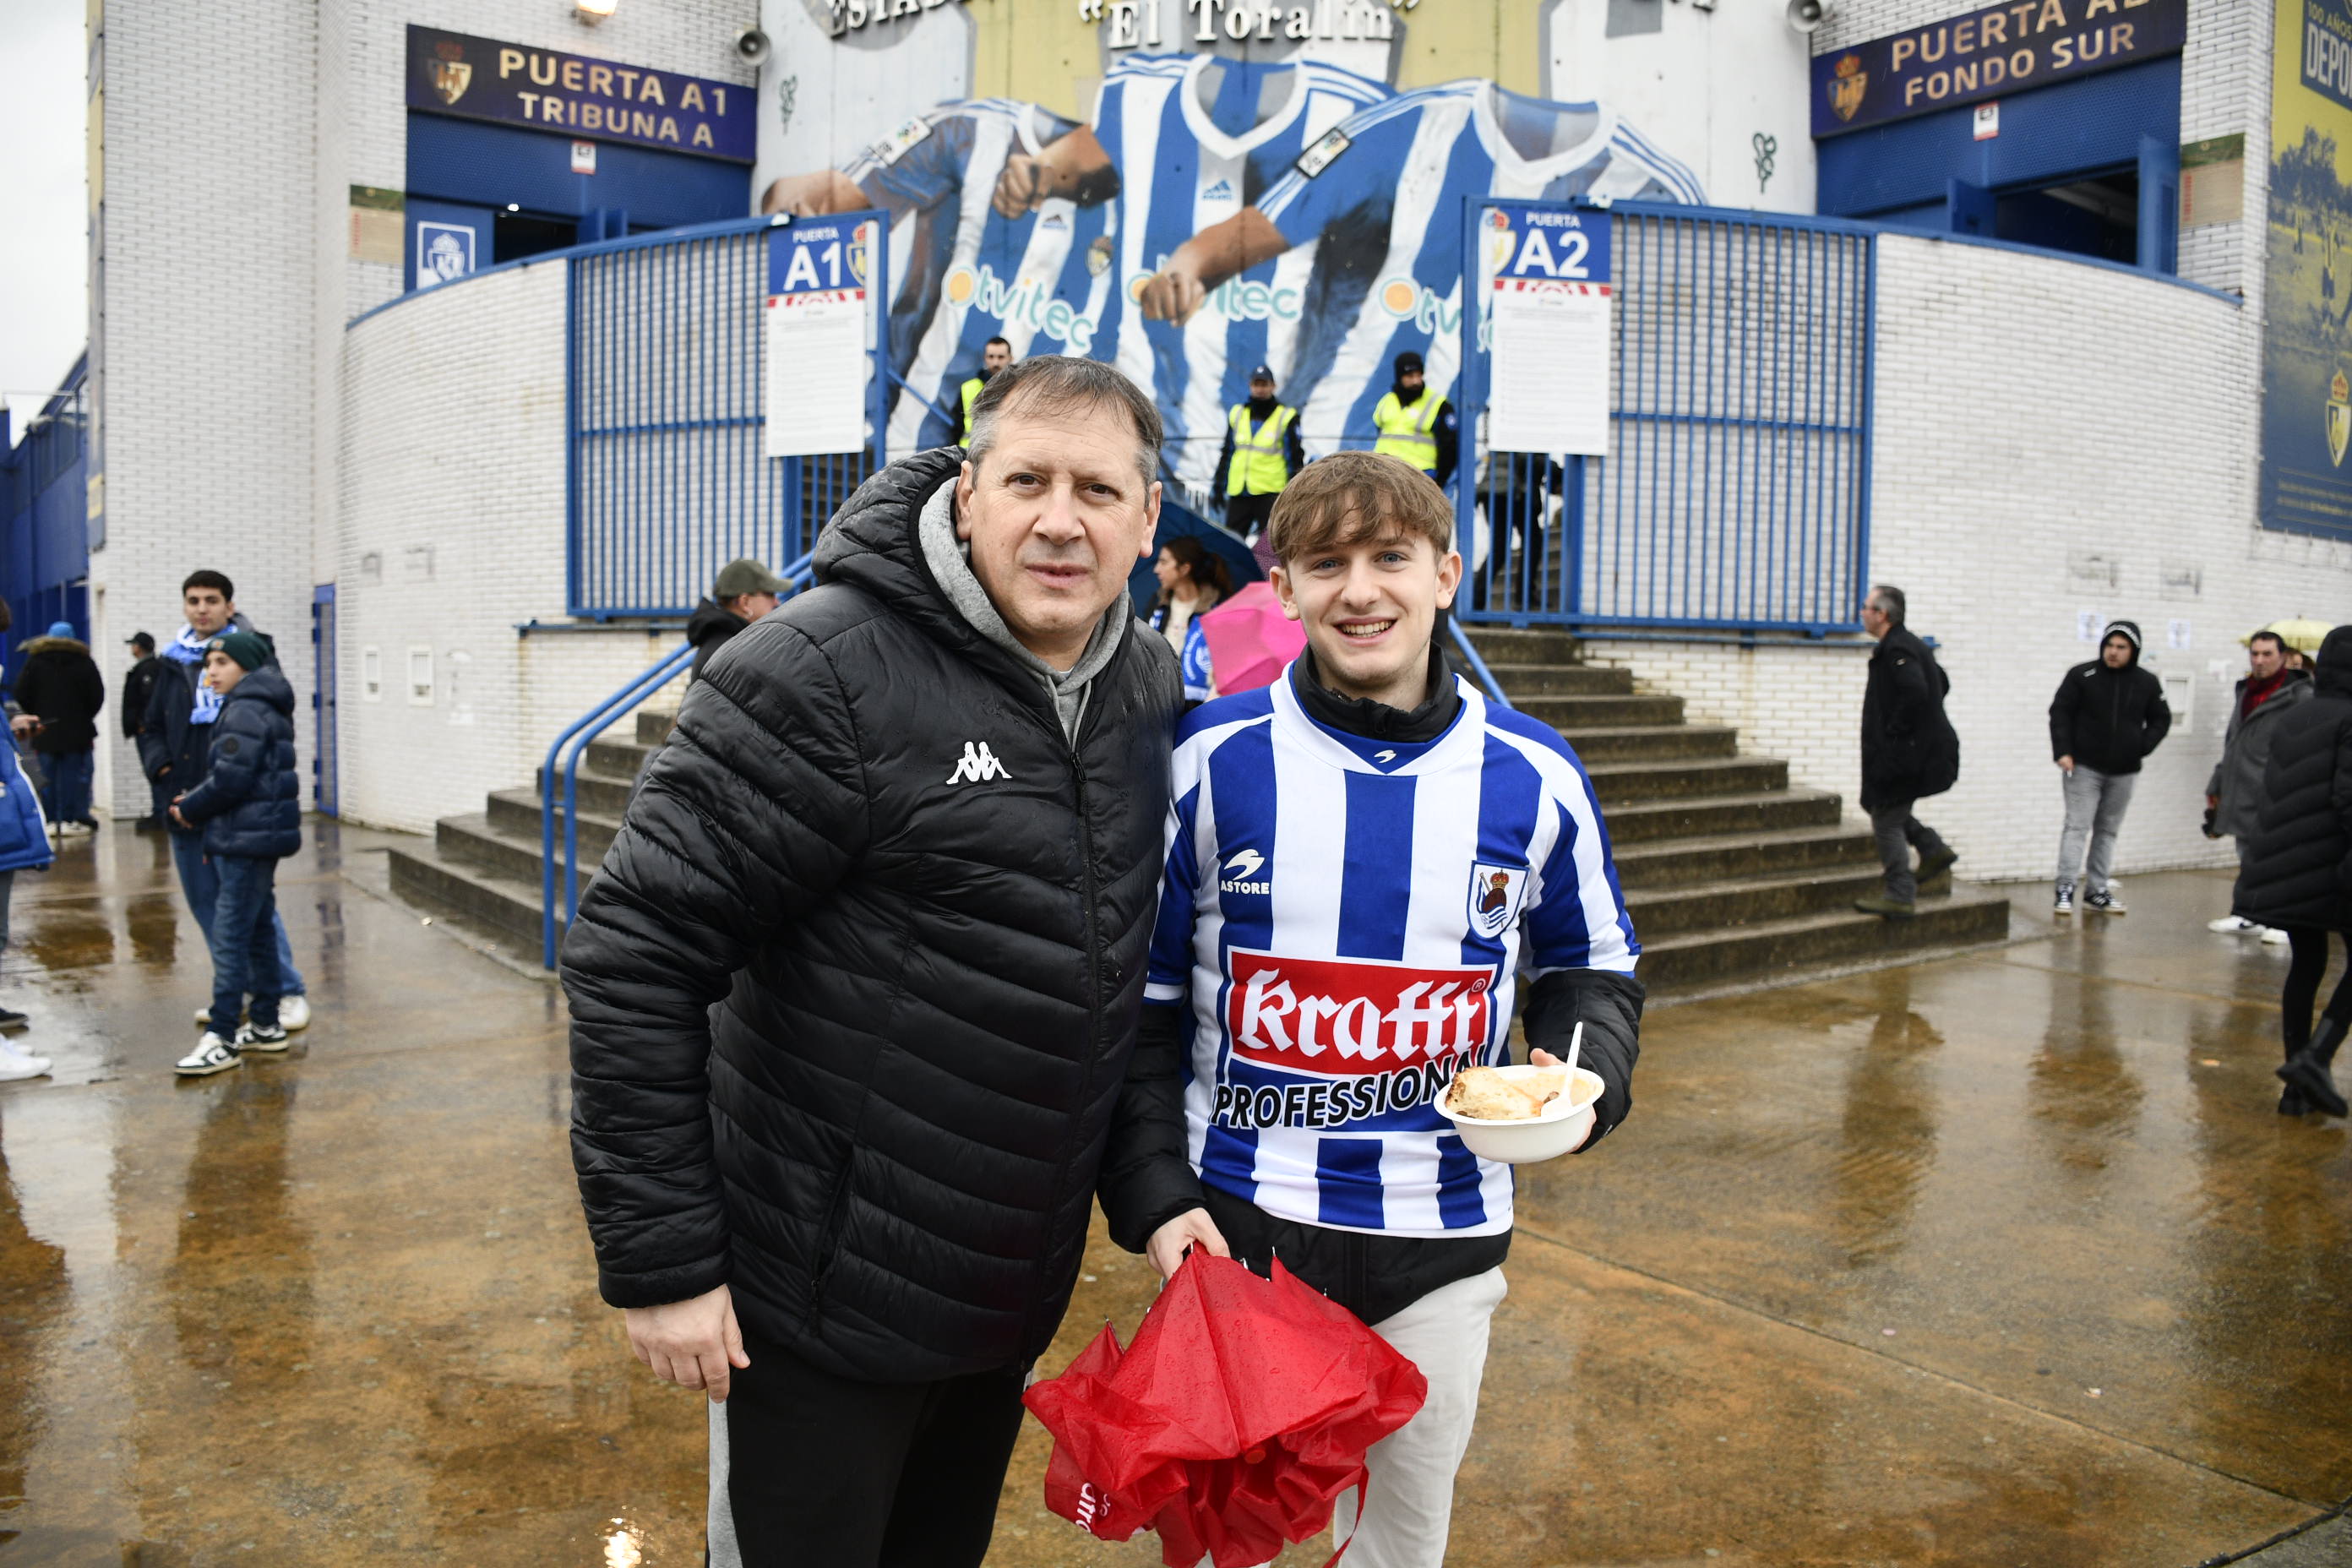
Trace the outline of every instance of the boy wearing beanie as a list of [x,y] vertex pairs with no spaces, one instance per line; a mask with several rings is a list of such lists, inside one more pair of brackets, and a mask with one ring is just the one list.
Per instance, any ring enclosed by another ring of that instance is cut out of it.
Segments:
[[2063,774],[2065,817],[2056,877],[2053,914],[2063,917],[2074,913],[2078,873],[2081,879],[2083,907],[2089,912],[2120,916],[2126,911],[2109,882],[2116,840],[2143,761],[2167,735],[2172,719],[2157,677],[2137,664],[2142,637],[2137,623],[2116,619],[2105,627],[2099,658],[2072,668],[2062,681],[2048,712],[2053,760]]
[[[299,788],[295,762],[292,691],[260,636],[236,630],[205,643],[203,680],[220,698],[205,777],[194,788],[174,798],[170,816],[184,829],[202,828],[204,852],[217,872],[218,900],[208,932],[215,973],[211,1021],[195,1049],[174,1065],[180,1076],[205,1076],[238,1067],[246,1051],[283,1052],[289,1037],[280,1024],[274,879],[278,860],[299,849]],[[230,1035],[221,1034],[245,1007],[248,989],[252,994],[246,1025]]]

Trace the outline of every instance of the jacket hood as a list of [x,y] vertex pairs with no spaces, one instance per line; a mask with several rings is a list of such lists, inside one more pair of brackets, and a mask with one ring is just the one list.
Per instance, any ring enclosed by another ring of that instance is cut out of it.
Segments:
[[265,703],[290,717],[294,710],[294,697],[290,685],[279,668],[272,664],[249,671],[225,700],[223,703],[250,700]]
[[2119,634],[2126,637],[2130,646],[2131,653],[2126,668],[2136,668],[2138,664],[2143,645],[2141,632],[2137,624],[2126,619],[2116,619],[2106,624],[2101,635],[2102,650],[2107,638]]
[[77,638],[45,636],[28,640],[21,646],[20,651],[28,657],[51,652],[68,652],[87,656],[89,650],[86,643]]
[[698,603],[688,622],[686,632],[687,641],[698,647],[712,638],[725,639],[749,624],[710,598],[705,597]]
[[2319,692],[2336,696],[2352,696],[2352,625],[2336,626],[2324,639],[2318,658],[2315,681]]
[[918,532],[920,512],[932,494],[959,475],[964,454],[960,447],[936,448],[895,461],[863,483],[823,529],[811,561],[817,584],[838,582],[856,587],[948,646],[973,654],[994,652],[950,603],[924,563]]

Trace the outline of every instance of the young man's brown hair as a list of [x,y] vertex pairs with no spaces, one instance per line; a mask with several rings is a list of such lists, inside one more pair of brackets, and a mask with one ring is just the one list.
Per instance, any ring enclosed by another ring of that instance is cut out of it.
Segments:
[[1450,501],[1428,476],[1389,455],[1351,449],[1313,462],[1284,487],[1269,519],[1267,542],[1276,558],[1289,563],[1315,552],[1352,545],[1369,539],[1423,537],[1441,561],[1453,548],[1454,517]]

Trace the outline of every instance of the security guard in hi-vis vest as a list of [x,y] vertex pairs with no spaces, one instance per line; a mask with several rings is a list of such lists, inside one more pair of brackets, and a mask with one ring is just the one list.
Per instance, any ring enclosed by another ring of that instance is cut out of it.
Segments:
[[1224,497],[1228,529],[1245,539],[1253,539],[1265,529],[1277,495],[1307,462],[1297,426],[1297,410],[1276,401],[1275,378],[1269,367],[1260,364],[1252,371],[1249,384],[1250,399],[1229,410],[1226,433],[1212,489]]
[[1443,489],[1451,479],[1458,460],[1458,419],[1449,400],[1431,395],[1425,386],[1423,360],[1420,354],[1410,351],[1398,354],[1393,363],[1395,378],[1391,390],[1381,398],[1372,414],[1379,434],[1373,450],[1399,458],[1430,476]]
[[982,370],[980,374],[963,382],[961,388],[961,441],[969,442],[973,406],[988,381],[994,374],[1009,366],[1012,357],[1010,342],[1001,337],[992,337],[983,346]]

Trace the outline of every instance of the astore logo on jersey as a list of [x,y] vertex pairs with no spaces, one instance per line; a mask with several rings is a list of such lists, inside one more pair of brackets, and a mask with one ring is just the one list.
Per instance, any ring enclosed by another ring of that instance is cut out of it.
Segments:
[[1235,1056],[1264,1066],[1328,1077],[1377,1074],[1485,1047],[1491,1030],[1490,968],[1429,968],[1360,961],[1299,959],[1235,948],[1229,955],[1232,982],[1226,989],[1227,1027]]
[[1223,892],[1266,896],[1271,894],[1271,879],[1258,877],[1266,865],[1264,856],[1255,849],[1244,848],[1230,857],[1223,863],[1223,878],[1218,885]]

